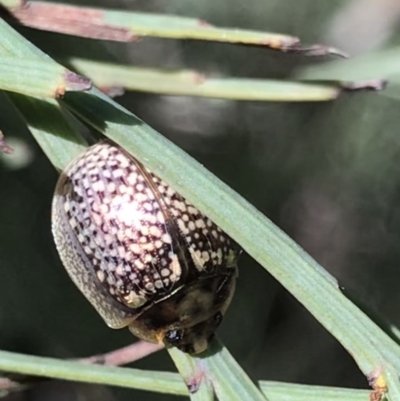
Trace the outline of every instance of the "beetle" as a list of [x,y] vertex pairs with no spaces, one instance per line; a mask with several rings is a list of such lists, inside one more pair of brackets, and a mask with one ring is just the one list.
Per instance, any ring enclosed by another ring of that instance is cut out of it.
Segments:
[[146,341],[174,346],[187,353],[197,354],[206,350],[230,303],[235,290],[238,252],[232,240],[212,221],[198,210],[172,188],[119,146],[109,141],[102,141],[90,147],[69,164],[59,177],[52,202],[52,230],[56,246],[62,262],[72,280],[101,316],[110,328],[128,327],[135,336]]

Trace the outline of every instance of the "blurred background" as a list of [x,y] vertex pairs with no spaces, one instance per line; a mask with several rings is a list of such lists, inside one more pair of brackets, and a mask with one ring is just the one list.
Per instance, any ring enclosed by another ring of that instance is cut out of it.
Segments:
[[[278,103],[244,102],[199,98],[161,96],[130,92],[116,99],[198,160],[257,207],[299,243],[358,299],[396,325],[400,325],[398,285],[400,278],[400,115],[398,101],[376,92],[348,93],[331,103]],[[0,125],[8,141],[17,151],[16,157],[2,156],[0,168],[0,261],[2,276],[0,280],[0,349],[64,358],[76,358],[109,351],[135,341],[127,330],[113,331],[108,328],[69,280],[56,254],[50,230],[50,205],[57,174],[29,134],[5,104],[0,104]],[[291,295],[244,253],[241,258],[237,293],[219,332],[221,339],[252,378],[346,387],[367,388],[367,382],[347,353]],[[322,43],[334,46],[353,55],[368,53],[399,42],[400,3],[396,0],[349,0],[343,1],[285,0],[203,0],[135,0],[86,0],[85,5],[174,14],[201,18],[215,25],[285,33],[300,37],[304,43]],[[130,44],[91,41],[21,28],[23,34],[45,51],[56,57],[65,54],[92,56],[146,67],[191,68],[213,76],[288,78],[296,69],[319,61],[299,54],[284,54],[263,48],[205,42],[146,39]],[[160,401],[178,399],[170,396],[78,384],[52,382],[40,385],[28,391],[8,396],[9,400],[75,399]],[[167,354],[162,351],[134,364],[142,369],[175,370]]]

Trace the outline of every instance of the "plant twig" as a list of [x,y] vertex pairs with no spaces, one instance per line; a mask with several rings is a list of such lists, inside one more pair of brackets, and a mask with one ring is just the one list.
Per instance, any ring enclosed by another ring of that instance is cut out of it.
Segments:
[[228,77],[220,78],[209,77],[199,72],[191,70],[170,70],[143,68],[74,58],[67,61],[73,67],[86,76],[90,77],[99,88],[119,88],[161,94],[192,96],[237,100],[262,101],[327,101],[335,99],[340,95],[341,89],[338,85],[307,83],[268,79],[252,79]]
[[[97,383],[105,385],[137,389],[158,392],[166,394],[185,395],[189,394],[188,390],[180,375],[175,373],[142,371],[137,369],[113,367],[98,365],[89,365],[76,362],[26,355],[4,351],[0,351],[0,370],[33,376],[39,376],[39,380],[43,377],[89,383]],[[362,390],[293,384],[280,382],[260,381],[259,386],[269,401],[335,401],[339,400],[354,401],[368,401],[370,392],[366,390]],[[5,378],[0,378],[0,393],[6,383],[13,380]],[[12,389],[12,384],[7,387]]]
[[36,60],[25,57],[6,56],[2,56],[0,66],[0,89],[23,94],[45,98],[56,98],[62,96],[68,91],[83,91],[91,88],[91,83],[89,79],[80,76],[56,63],[52,60]]
[[160,350],[165,347],[161,344],[154,344],[142,341],[139,341],[123,348],[112,351],[108,353],[102,354],[97,355],[86,358],[79,359],[79,362],[83,363],[92,364],[97,364],[111,366],[119,366],[128,364],[134,362]]
[[[103,354],[96,355],[86,358],[77,359],[76,362],[86,364],[110,366],[120,366],[132,363],[147,356],[164,348],[164,346],[159,344],[153,344],[142,341],[138,341],[138,342],[122,348]],[[22,391],[40,382],[49,380],[49,378],[44,377],[15,375],[15,377],[6,377],[0,378],[0,392],[3,391],[7,393],[18,391]]]
[[[337,281],[292,240],[250,204],[183,152],[131,113],[93,88],[86,93],[77,92],[65,97],[63,104],[88,123],[131,153],[213,220],[286,287],[321,323],[347,349],[366,376],[381,368],[382,376],[388,388],[388,396],[392,401],[400,399],[400,384],[398,378],[400,367],[400,353],[398,345],[344,295]],[[23,53],[32,57],[47,57],[0,20],[0,53]],[[28,365],[30,374],[42,374],[47,371],[49,376],[73,380],[76,376],[72,362],[64,362],[60,365],[56,361],[48,359],[43,370],[38,371],[39,358],[30,357]],[[136,376],[123,381],[118,370],[117,382],[126,386],[138,386],[155,389],[155,382],[166,373],[151,372],[151,388],[149,372],[135,371]],[[21,358],[0,351],[0,369],[21,372],[23,364]],[[81,363],[80,378],[100,383],[105,377],[93,368]],[[64,158],[75,156],[70,146],[66,146],[55,139],[55,153],[62,150]],[[221,380],[222,391],[229,392],[229,385],[249,379],[244,375],[227,381]],[[223,359],[212,368],[217,370],[230,362],[228,356],[221,351],[218,356]],[[30,113],[27,118],[28,124],[35,126],[39,115]],[[48,156],[55,156],[50,148]],[[118,368],[102,367],[109,370]],[[48,114],[44,120],[51,119]]]
[[247,30],[215,27],[205,21],[193,18],[189,18],[170,15],[164,15],[75,6],[37,1],[33,2],[0,0],[1,4],[9,10],[14,18],[22,24],[33,28],[96,39],[130,42],[138,40],[141,36],[149,36],[182,39],[206,40],[231,43],[239,43],[263,46],[276,50],[287,52],[301,52],[307,55],[331,55],[343,57],[343,53],[334,48],[322,45],[317,45],[302,47],[299,38],[287,35]]

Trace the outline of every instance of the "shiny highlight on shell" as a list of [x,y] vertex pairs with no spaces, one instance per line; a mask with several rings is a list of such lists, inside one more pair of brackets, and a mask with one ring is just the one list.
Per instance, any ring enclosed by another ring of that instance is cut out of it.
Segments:
[[72,280],[110,327],[115,328],[127,327],[138,337],[149,342],[163,342],[190,353],[198,353],[205,350],[228,307],[234,293],[237,274],[237,252],[234,248],[231,240],[219,227],[133,157],[116,145],[106,141],[102,141],[88,149],[71,163],[61,174],[55,191],[52,208],[52,230],[59,255]]

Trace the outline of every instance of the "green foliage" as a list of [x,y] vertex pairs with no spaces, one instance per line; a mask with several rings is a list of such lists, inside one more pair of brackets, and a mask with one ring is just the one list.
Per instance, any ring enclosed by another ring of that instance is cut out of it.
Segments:
[[[70,73],[13,30],[6,22],[0,19],[0,87],[14,106],[53,165],[60,170],[87,145],[79,126],[78,119],[122,146],[209,216],[303,304],[314,316],[350,353],[361,370],[378,390],[389,389],[388,399],[400,400],[400,349],[397,343],[344,295],[336,280],[316,262],[307,253],[253,206],[188,155],[161,135],[140,119],[95,88],[87,89],[87,82]],[[365,76],[346,71],[347,60],[331,66],[310,68],[298,74],[299,78],[329,81],[329,84],[312,84],[281,81],[231,79],[208,81],[204,85],[214,86],[214,91],[202,88],[202,83],[195,82],[189,91],[186,84],[188,71],[181,71],[172,76],[164,71],[142,70],[120,66],[119,82],[107,80],[107,73],[101,74],[98,83],[105,86],[122,83],[138,74],[152,74],[146,86],[138,87],[131,83],[128,88],[157,92],[154,81],[168,83],[158,93],[185,94],[233,99],[305,101],[335,99],[341,92],[340,81],[380,78],[383,71],[377,63]],[[298,400],[367,399],[368,393],[361,391],[318,387],[306,389],[289,384],[278,385],[262,382],[256,386],[217,339],[205,356],[190,357],[174,349],[168,350],[186,384],[192,386],[194,381],[198,381],[198,391],[190,395],[193,400],[212,400],[216,394],[219,400]],[[186,387],[177,374],[118,368],[91,367],[76,363],[22,355],[0,351],[0,367],[2,371],[126,387],[180,395],[188,394]],[[269,46],[277,40],[288,40],[286,36],[237,30],[212,29],[208,31],[198,28],[198,20],[156,17],[109,11],[104,13],[106,21],[120,27],[135,26],[137,18],[142,18],[143,27],[136,32],[165,37],[205,39],[212,41],[224,40],[228,42],[253,43],[263,37]],[[70,59],[69,63],[89,75],[98,73],[111,66],[106,64]],[[369,61],[353,61],[356,66]],[[65,92],[65,97],[56,98]],[[281,43],[280,49],[287,50]]]

